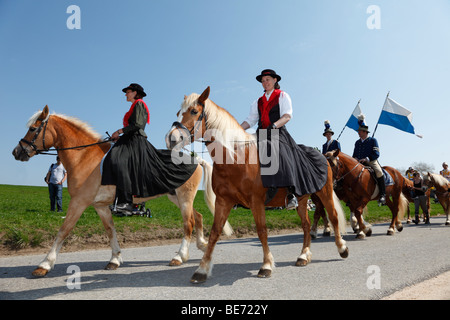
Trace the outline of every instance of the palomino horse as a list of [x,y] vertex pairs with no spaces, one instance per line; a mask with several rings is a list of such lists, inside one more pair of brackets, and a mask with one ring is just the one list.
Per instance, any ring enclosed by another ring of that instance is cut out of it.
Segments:
[[423,179],[424,184],[429,188],[434,186],[437,190],[435,192],[438,198],[439,202],[443,208],[444,212],[446,215],[446,220],[445,225],[450,225],[450,182],[445,178],[441,175],[433,173],[428,172]]
[[[106,268],[115,270],[122,262],[121,253],[109,206],[114,201],[115,193],[115,186],[101,186],[101,160],[110,147],[110,143],[102,143],[99,135],[94,132],[84,123],[76,119],[56,114],[50,115],[47,105],[42,112],[40,111],[31,117],[27,125],[29,129],[25,136],[13,151],[16,160],[27,161],[32,157],[55,146],[68,175],[68,191],[71,197],[65,220],[58,233],[55,241],[49,253],[32,274],[36,276],[45,276],[54,266],[57,255],[64,241],[86,208],[90,205],[94,206],[102,221],[110,241],[112,256]],[[192,176],[169,197],[181,210],[184,223],[184,236],[179,252],[171,261],[171,265],[178,265],[188,260],[188,250],[192,232],[195,225],[197,233],[197,245],[199,249],[205,250],[207,242],[203,237],[202,215],[193,208],[193,201],[202,176],[202,169],[199,165]],[[200,162],[205,172],[205,200],[213,214],[215,197],[210,186],[211,166],[205,162]],[[138,202],[150,200],[143,198],[134,200]],[[84,146],[81,148],[72,148],[76,146]]]
[[[326,156],[333,170],[337,187],[341,187],[344,194],[343,200],[348,202],[351,212],[354,212],[359,225],[360,232],[358,233],[357,238],[362,239],[366,236],[370,236],[372,232],[371,228],[366,226],[361,218],[363,209],[369,201],[378,199],[378,187],[376,182],[372,177],[370,172],[360,163],[355,159],[337,150],[336,151],[328,152]],[[390,186],[386,186],[386,204],[392,212],[392,220],[387,233],[392,236],[395,232],[394,225],[400,233],[404,229],[401,222],[409,204],[406,198],[402,192],[405,186],[410,182],[402,176],[400,172],[391,167],[383,167],[391,176],[394,180],[394,184]]]
[[[267,188],[263,187],[257,148],[257,143],[255,137],[245,132],[234,118],[225,110],[209,99],[210,88],[209,87],[200,95],[194,93],[184,99],[178,114],[178,118],[166,136],[166,142],[169,149],[177,148],[190,143],[202,137],[214,162],[213,166],[212,183],[216,197],[214,222],[211,231],[207,247],[199,267],[191,278],[191,282],[197,283],[206,281],[212,270],[212,254],[224,224],[233,206],[239,204],[251,209],[256,223],[257,232],[263,248],[263,263],[257,277],[270,277],[274,264],[274,260],[269,248],[265,216],[265,203]],[[328,214],[335,231],[335,241],[342,258],[348,257],[348,249],[341,235],[345,230],[345,219],[342,208],[333,191],[331,169],[328,165],[328,179],[323,189],[316,193],[327,209]],[[303,266],[311,261],[310,242],[310,223],[307,211],[308,194],[299,198],[299,205],[297,212],[301,218],[304,235],[303,247],[300,255],[297,260],[296,265]],[[272,200],[266,205],[272,207],[285,206],[286,188],[281,188]]]

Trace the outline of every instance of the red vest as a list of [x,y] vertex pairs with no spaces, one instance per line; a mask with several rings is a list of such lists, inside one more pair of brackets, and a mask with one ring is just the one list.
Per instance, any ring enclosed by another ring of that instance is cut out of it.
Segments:
[[[258,109],[260,117],[259,126],[260,128],[265,129],[280,118],[279,109],[279,98],[282,91],[276,88],[272,93],[268,101],[267,100],[265,94],[258,100]],[[270,111],[275,111],[278,110],[277,114]]]
[[129,110],[125,115],[123,120],[123,124],[125,128],[126,127],[130,124],[128,122],[129,118],[133,112],[134,110],[134,108],[137,102],[141,102],[145,107],[148,115],[147,120],[147,124],[151,123],[150,122],[150,115],[149,110],[145,102],[141,99],[138,99],[134,101]]

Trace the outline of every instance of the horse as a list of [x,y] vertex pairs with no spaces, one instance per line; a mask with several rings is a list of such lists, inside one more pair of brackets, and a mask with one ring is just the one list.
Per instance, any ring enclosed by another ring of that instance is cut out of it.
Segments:
[[423,179],[424,184],[429,188],[434,187],[436,188],[435,193],[446,215],[446,220],[445,225],[450,225],[450,182],[446,178],[441,175],[433,173],[427,172]]
[[[272,207],[285,206],[286,188],[281,188],[269,203],[265,203],[267,189],[262,184],[260,163],[255,136],[246,132],[232,115],[209,99],[210,87],[208,86],[201,95],[194,93],[185,98],[177,115],[178,119],[172,126],[166,136],[167,148],[175,150],[202,138],[213,161],[212,186],[216,196],[214,221],[211,230],[207,248],[197,269],[191,278],[192,283],[204,283],[211,274],[212,268],[212,254],[224,224],[229,215],[232,208],[237,204],[250,208],[256,224],[257,233],[263,249],[263,263],[258,273],[258,278],[267,278],[271,276],[274,265],[274,259],[269,249],[265,213],[265,206]],[[346,258],[349,252],[345,242],[340,235],[345,232],[345,219],[342,207],[333,191],[331,169],[328,164],[327,181],[324,187],[316,193],[326,207],[331,222],[334,228],[336,246],[341,257]],[[303,245],[301,253],[296,262],[295,266],[306,266],[311,260],[310,242],[311,243],[309,218],[307,212],[307,203],[309,195],[297,197],[299,204],[297,212],[300,217],[304,235]]]
[[[350,208],[351,212],[354,212],[359,226],[359,232],[356,238],[363,239],[373,233],[369,225],[367,227],[362,219],[362,211],[369,201],[379,199],[379,190],[376,182],[369,170],[357,160],[342,152],[336,150],[325,154],[331,166],[334,173],[336,188],[342,188],[341,192],[345,195],[342,199],[347,202]],[[386,204],[392,212],[392,219],[386,235],[393,235],[396,227],[399,233],[404,229],[401,222],[408,207],[409,203],[403,193],[403,189],[411,182],[404,178],[399,171],[389,166],[382,167],[393,177],[394,184],[386,187]]]
[[[116,186],[107,185],[101,185],[101,161],[105,154],[110,149],[111,144],[106,142],[85,123],[75,118],[57,114],[50,115],[48,105],[43,110],[35,113],[27,123],[28,131],[15,148],[12,153],[16,160],[27,161],[32,157],[49,150],[51,146],[55,148],[67,172],[68,191],[71,198],[65,219],[47,256],[32,273],[35,277],[43,277],[54,267],[57,255],[65,239],[74,227],[81,215],[88,206],[92,205],[99,215],[106,230],[112,250],[112,256],[105,269],[114,270],[118,268],[123,261],[109,205],[114,201]],[[201,160],[197,168],[189,179],[172,194],[168,194],[169,199],[180,208],[184,224],[184,237],[178,253],[170,262],[170,266],[177,266],[188,260],[189,254],[189,246],[194,225],[197,233],[196,243],[199,250],[205,250],[207,243],[203,234],[202,215],[193,208],[193,202],[204,170],[205,201],[213,214],[215,197],[211,187],[211,179],[212,167],[205,161]],[[135,198],[134,203],[140,203],[161,196],[159,195],[148,198]],[[230,233],[231,228],[228,224],[224,232]]]

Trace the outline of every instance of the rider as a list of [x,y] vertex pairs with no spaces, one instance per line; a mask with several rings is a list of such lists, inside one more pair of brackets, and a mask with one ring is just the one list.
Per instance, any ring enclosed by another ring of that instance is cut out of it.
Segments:
[[361,139],[356,140],[353,154],[353,158],[357,159],[361,163],[365,165],[370,166],[375,172],[376,179],[379,189],[379,203],[385,204],[386,198],[385,184],[384,175],[381,167],[378,161],[380,154],[378,143],[376,139],[372,137],[368,137],[369,132],[368,127],[364,122],[364,115],[361,114],[358,118],[359,127],[358,130],[358,134]]
[[[258,124],[257,134],[259,139],[267,128],[267,139],[259,141],[260,151],[266,147],[269,152],[271,145],[278,142],[271,137],[279,136],[279,149],[276,161],[279,165],[277,172],[270,174],[261,174],[263,184],[268,190],[267,199],[275,195],[277,188],[287,188],[288,192],[286,209],[295,209],[298,205],[295,195],[299,196],[316,192],[324,186],[327,179],[327,160],[318,152],[312,148],[297,144],[291,136],[285,126],[292,118],[292,104],[290,96],[285,92],[280,90],[279,84],[281,77],[274,70],[265,69],[255,79],[262,84],[265,93],[252,104],[249,116],[241,125],[244,130]],[[268,164],[260,164],[262,168],[270,167],[273,163]]]
[[150,116],[148,107],[142,99],[147,95],[141,85],[133,83],[122,90],[126,95],[127,100],[132,105],[123,118],[123,128],[119,129],[112,134],[111,138],[115,143],[106,156],[103,162],[102,185],[116,185],[116,195],[118,199],[117,210],[132,210],[133,195],[143,198],[166,193],[176,189],[189,179],[197,167],[197,164],[185,164],[185,162],[178,164],[172,163],[172,152],[168,150],[158,150],[148,141],[145,131],[145,125],[150,123]]
[[440,171],[440,175],[441,175],[447,179],[449,182],[450,180],[450,170],[448,168],[448,164],[445,162],[442,164],[443,170]]
[[324,134],[322,135],[326,137],[327,141],[322,147],[322,154],[326,154],[328,151],[341,150],[341,146],[338,140],[331,139],[334,134],[334,133],[331,128],[330,123],[327,119],[324,123],[325,127]]

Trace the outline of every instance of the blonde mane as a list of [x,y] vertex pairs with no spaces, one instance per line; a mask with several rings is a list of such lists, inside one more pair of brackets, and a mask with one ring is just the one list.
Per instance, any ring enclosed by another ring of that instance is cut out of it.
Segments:
[[434,181],[441,187],[447,187],[450,183],[446,178],[439,174],[431,173],[429,174],[432,175]]
[[[221,134],[214,135],[215,141],[220,143],[226,148],[232,151],[238,146],[252,144],[256,143],[256,137],[253,135],[246,132],[232,115],[226,110],[217,105],[208,98],[205,102],[205,114],[207,121],[207,130],[216,130]],[[192,106],[196,103],[200,95],[195,93],[193,93],[187,97],[186,97],[181,106],[180,116]]]
[[[90,125],[74,117],[58,114],[53,113],[51,114],[49,113],[46,118],[42,121],[47,121],[50,117],[50,116],[59,118],[68,122],[74,127],[80,131],[83,131],[86,135],[87,137],[92,139],[98,141],[102,138],[101,137],[98,133],[94,131]],[[38,119],[42,112],[43,111],[38,111],[32,116],[31,116],[27,123],[27,128],[30,128]]]

